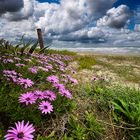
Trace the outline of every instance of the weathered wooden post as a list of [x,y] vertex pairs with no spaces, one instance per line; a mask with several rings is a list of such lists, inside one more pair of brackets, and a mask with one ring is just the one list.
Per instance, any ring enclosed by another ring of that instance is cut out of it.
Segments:
[[41,29],[39,27],[37,30],[38,37],[38,41],[40,46],[40,49],[44,48],[43,38]]

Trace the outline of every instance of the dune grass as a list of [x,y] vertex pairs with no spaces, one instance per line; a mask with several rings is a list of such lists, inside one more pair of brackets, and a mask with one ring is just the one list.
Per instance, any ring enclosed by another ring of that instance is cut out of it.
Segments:
[[[98,65],[100,65],[104,67],[105,68],[106,68],[114,73],[115,73],[119,76],[131,82],[133,82],[138,83],[140,80],[140,76],[139,72],[135,72],[134,70],[136,67],[136,70],[139,70],[139,67],[138,66],[130,65],[125,65],[125,63],[124,61],[124,65],[115,65],[112,63],[108,62],[104,62],[99,60],[100,61],[96,61]],[[131,60],[133,61],[128,60],[128,62],[132,62],[132,64],[134,60],[134,64],[140,64],[140,63],[137,62],[137,58],[136,60],[134,59]]]
[[77,58],[79,66],[79,69],[91,69],[93,65],[97,64],[96,63],[96,61],[94,57],[92,56],[78,56]]
[[46,49],[44,53],[47,54],[58,54],[65,55],[76,56],[76,52],[74,52],[66,50],[56,50],[50,49]]
[[118,55],[114,56],[110,55],[88,55],[90,56],[85,55],[83,56],[79,55],[75,58],[77,58],[78,68],[79,70],[86,69],[92,70],[94,67],[95,66],[101,66],[106,70],[111,71],[111,72],[116,74],[120,77],[126,80],[127,81],[131,82],[138,83],[140,82],[140,70],[139,72],[140,66],[140,57],[138,56],[122,56]]

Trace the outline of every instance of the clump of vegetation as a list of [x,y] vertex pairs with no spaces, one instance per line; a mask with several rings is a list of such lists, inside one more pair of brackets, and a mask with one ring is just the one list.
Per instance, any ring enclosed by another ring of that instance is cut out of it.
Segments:
[[80,118],[74,116],[70,116],[68,123],[68,127],[67,125],[69,131],[68,132],[67,137],[71,137],[73,139],[79,139],[84,140],[93,139],[97,139],[101,138],[101,137],[104,132],[104,128],[102,124],[98,122],[97,121],[95,115],[92,113],[88,113],[90,112],[86,111],[83,116],[84,117],[80,119]]
[[59,54],[63,55],[76,56],[76,52],[72,52],[67,50],[55,50],[48,48],[50,49],[45,50],[45,52],[43,53],[50,54]]
[[[6,43],[5,44],[6,40],[1,41],[0,64],[0,71],[1,69],[0,77],[1,81],[0,86],[0,103],[1,101],[0,108],[0,127],[1,139],[6,134],[6,130],[8,130],[8,127],[13,126],[14,128],[14,123],[18,122],[19,126],[14,129],[19,134],[15,135],[10,129],[8,132],[7,138],[10,137],[15,138],[19,137],[24,139],[25,134],[23,129],[23,135],[18,131],[18,127],[25,125],[26,130],[26,121],[32,123],[37,130],[34,135],[35,139],[38,134],[45,135],[49,135],[53,130],[53,120],[57,122],[60,117],[67,112],[71,111],[74,107],[73,96],[71,89],[68,89],[69,85],[74,86],[78,84],[77,80],[73,78],[69,75],[67,75],[67,72],[73,70],[68,67],[67,63],[73,60],[72,56],[56,54],[52,54],[44,55],[46,54],[35,53],[37,43],[29,48],[29,50],[26,50],[30,43],[24,44],[22,48],[17,49],[16,46],[12,46],[11,44]],[[51,124],[49,129],[47,128],[48,124]],[[15,47],[17,50],[15,54]]]
[[112,102],[113,108],[113,112],[112,110],[113,117],[116,122],[120,124],[125,131],[127,135],[130,139],[139,139],[140,137],[139,130],[140,132],[140,105],[139,101],[140,97],[138,96],[137,95],[137,100],[133,101],[126,101],[119,98],[116,100]]
[[[97,117],[96,121],[101,123],[105,125],[104,126],[106,134],[101,133],[103,134],[101,135],[104,140],[107,136],[111,139],[120,139],[125,138],[132,139],[138,139],[139,137],[139,128],[140,130],[139,123],[139,100],[140,91],[137,89],[133,88],[125,87],[121,85],[112,85],[111,82],[102,77],[100,79],[96,77],[97,78],[94,77],[91,82],[84,85],[79,85],[77,89],[76,90],[75,88],[76,92],[80,93],[77,98],[79,99],[79,107],[90,112],[94,113]],[[109,137],[110,130],[112,132]]]
[[[140,57],[138,56],[102,56],[102,59],[101,59],[99,55],[96,59],[96,64],[104,67],[104,69],[106,69],[112,72],[117,74],[119,77],[123,78],[128,81],[136,83],[139,83],[140,79],[139,70],[140,64],[139,66],[140,62]],[[104,59],[107,61],[105,61],[101,60]],[[98,58],[99,56],[99,60]]]
[[96,61],[94,57],[92,56],[88,56],[80,57],[80,56],[76,59],[78,59],[79,69],[91,69],[94,64],[95,66],[96,62]]

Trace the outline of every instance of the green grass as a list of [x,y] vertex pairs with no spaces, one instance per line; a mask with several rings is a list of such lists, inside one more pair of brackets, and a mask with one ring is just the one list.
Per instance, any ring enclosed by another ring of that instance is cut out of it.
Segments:
[[[96,60],[97,64],[103,66],[105,68],[106,68],[114,73],[115,73],[120,77],[124,78],[126,80],[131,82],[138,83],[140,80],[140,76],[139,74],[134,72],[134,68],[137,66],[129,65],[130,66],[126,65],[128,66],[122,65],[118,66],[113,64],[114,63],[109,62],[105,62],[97,60],[97,62]],[[136,63],[137,60],[136,59],[134,63]],[[127,60],[130,62],[132,61]]]
[[56,50],[50,49],[46,49],[44,53],[47,54],[58,54],[65,55],[76,56],[76,52],[74,52],[66,50]]
[[[120,85],[113,85],[110,83],[106,83],[105,81],[101,83],[99,82],[94,82],[89,84],[79,85],[79,87],[74,92],[78,93],[77,98],[79,102],[79,109],[78,107],[75,114],[79,114],[79,118],[83,117],[81,116],[80,116],[84,111],[88,110],[88,111],[93,113],[96,117],[96,121],[101,123],[104,124],[105,132],[105,133],[101,135],[103,137],[100,139],[106,139],[109,135],[111,140],[112,139],[117,139],[121,140],[124,136],[126,139],[130,139],[134,136],[137,140],[139,136],[138,130],[139,132],[139,129],[135,132],[135,128],[139,128],[139,127],[140,123],[136,123],[138,122],[139,109],[140,91],[134,88],[124,87]],[[129,109],[127,113],[130,113],[130,115],[126,116],[121,112],[117,112],[114,107],[112,102],[117,102],[118,99],[120,99],[130,106],[132,106],[133,107]],[[128,124],[130,125],[125,125]]]
[[77,56],[78,63],[79,65],[79,69],[91,69],[93,65],[94,66],[96,63],[96,61],[94,57],[92,56]]
[[[78,56],[77,59],[79,67],[79,70],[84,69],[91,69],[95,66],[93,65],[98,65],[102,66],[106,69],[107,69],[112,72],[117,74],[119,77],[123,78],[128,81],[132,82],[137,83],[140,81],[140,77],[139,73],[134,72],[134,68],[139,69],[140,65],[140,57],[136,56],[129,56],[131,57],[127,56],[97,56],[99,57],[95,56],[91,55],[92,56]],[[105,61],[99,60],[99,58],[102,59],[106,58],[108,60],[104,62]],[[125,65],[126,62],[130,62],[133,64],[129,65]],[[119,63],[123,63],[125,64],[123,65],[118,65],[116,64],[121,64]]]
[[105,56],[105,59],[106,57],[108,61],[113,60],[118,62],[129,61],[134,63],[132,64],[139,64],[140,62],[140,57],[138,56],[129,55],[131,56],[126,55],[124,56],[120,55],[122,56],[117,55],[119,56],[115,55],[117,56],[113,56],[109,55],[111,56]]

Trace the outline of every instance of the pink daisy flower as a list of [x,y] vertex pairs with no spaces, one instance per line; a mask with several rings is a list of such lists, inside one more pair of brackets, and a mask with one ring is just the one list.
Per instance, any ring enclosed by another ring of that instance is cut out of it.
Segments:
[[20,103],[25,103],[26,105],[30,104],[34,104],[36,102],[36,98],[32,92],[26,92],[28,93],[21,94],[19,98]]
[[45,93],[39,90],[35,90],[34,93],[35,96],[39,99],[44,99],[45,98],[44,94]]
[[24,87],[25,88],[26,88],[30,87],[34,85],[34,84],[35,83],[28,78],[26,79],[22,78],[18,78],[18,83]]
[[16,57],[14,57],[15,60],[20,61],[21,59],[22,58]]
[[3,70],[3,73],[6,75],[18,75],[16,74],[18,73],[13,70]]
[[75,79],[71,77],[69,79],[71,82],[72,83],[75,85],[79,84],[77,83],[79,82]]
[[30,59],[24,59],[24,61],[29,62],[33,61]]
[[63,74],[60,75],[65,78],[67,77],[67,75]]
[[37,74],[38,70],[36,67],[32,67],[28,69],[31,73],[36,74]]
[[49,113],[50,114],[53,110],[53,106],[47,101],[42,101],[39,106],[39,108],[42,112],[42,113],[46,114]]
[[30,126],[28,121],[25,125],[24,122],[25,121],[19,122],[15,123],[16,127],[17,128],[11,127],[12,128],[7,131],[9,133],[4,136],[5,140],[33,140],[34,136],[31,134],[36,131],[35,130],[32,124],[30,124]]
[[26,65],[24,64],[18,63],[16,64],[15,65],[15,66],[20,67],[24,67]]
[[13,63],[15,62],[11,59],[5,59],[4,58],[3,63]]
[[41,70],[46,72],[50,71],[46,68],[40,66],[39,69],[41,69]]
[[60,88],[62,89],[59,89],[59,93],[63,96],[68,97],[66,98],[72,99],[73,97],[71,93],[69,92],[70,91],[64,88]]
[[63,78],[60,80],[66,84],[68,83],[68,80]]
[[93,76],[91,80],[94,81],[98,80],[99,79],[95,76]]
[[51,70],[52,68],[53,70],[53,66],[52,65],[48,65],[47,67],[46,65],[46,68]]
[[52,83],[58,83],[59,81],[57,76],[53,75],[48,77],[47,76],[47,80]]
[[54,83],[53,86],[58,89],[62,89],[60,88],[64,89],[66,87],[62,84],[58,83]]
[[60,66],[59,70],[63,72],[65,72],[65,70],[63,66]]
[[11,82],[17,83],[18,81],[18,77],[19,77],[23,76],[19,73],[14,72],[16,71],[10,70],[3,70],[3,75],[5,76],[8,81],[13,81]]
[[49,90],[48,90],[44,91],[44,93],[45,97],[51,101],[54,101],[56,98],[56,94],[53,92]]
[[76,74],[76,71],[75,70],[71,70],[72,75],[73,74]]

